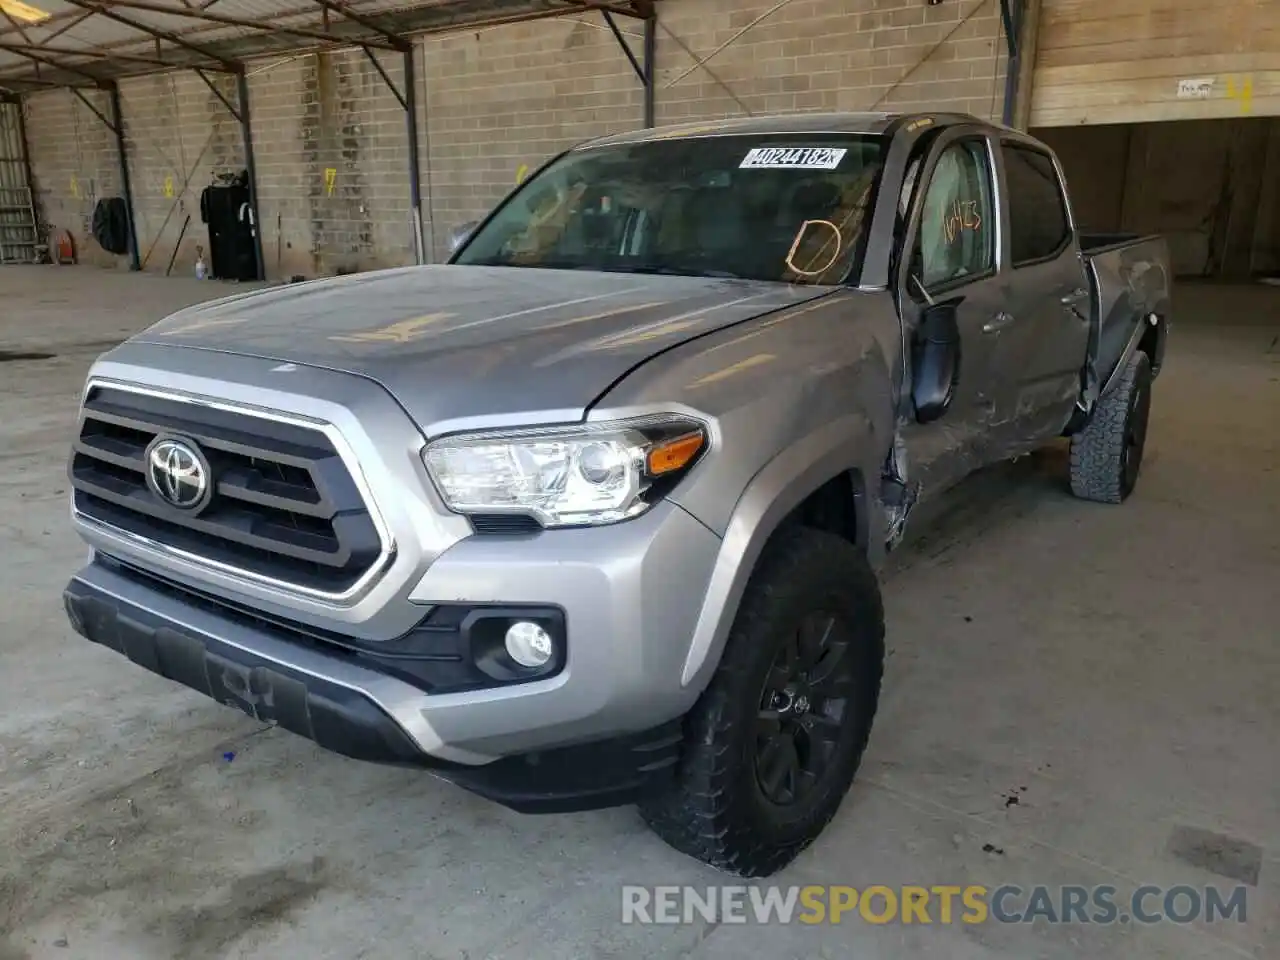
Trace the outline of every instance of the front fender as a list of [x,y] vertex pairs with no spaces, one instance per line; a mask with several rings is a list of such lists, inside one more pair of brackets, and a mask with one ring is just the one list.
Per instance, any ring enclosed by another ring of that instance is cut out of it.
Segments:
[[851,471],[860,475],[863,484],[869,547],[876,563],[883,553],[884,519],[879,504],[879,476],[885,451],[878,449],[874,422],[867,415],[858,412],[829,422],[779,453],[752,478],[735,505],[718,552],[682,673],[681,684],[685,687],[705,688],[717,665],[751,575],[766,543],[781,524],[804,500],[832,478]]

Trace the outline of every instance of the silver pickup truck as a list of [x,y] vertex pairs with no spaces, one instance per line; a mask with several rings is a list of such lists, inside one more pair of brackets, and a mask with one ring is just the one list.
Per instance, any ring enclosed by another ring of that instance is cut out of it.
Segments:
[[449,263],[290,284],[183,309],[101,357],[89,372],[70,464],[73,521],[92,553],[64,593],[74,629],[148,669],[352,758],[420,767],[521,812],[638,804],[647,822],[673,847],[729,872],[756,877],[777,871],[821,833],[849,789],[869,738],[881,681],[885,628],[875,569],[908,529],[913,508],[980,468],[1069,436],[1071,489],[1081,498],[1117,504],[1134,489],[1170,315],[1168,257],[1161,239],[1080,236],[1055,156],[1034,138],[963,115],[799,115],[672,127],[594,140],[557,155],[460,239]]

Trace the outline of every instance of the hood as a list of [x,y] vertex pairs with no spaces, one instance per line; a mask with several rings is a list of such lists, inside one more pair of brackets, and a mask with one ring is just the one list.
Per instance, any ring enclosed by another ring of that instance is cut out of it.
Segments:
[[544,420],[577,419],[609,387],[642,361],[679,343],[747,319],[823,296],[832,289],[759,281],[560,270],[438,265],[387,270],[283,286],[196,305],[172,315],[130,341],[199,348],[348,372],[378,381],[430,432],[460,418],[485,417],[497,422],[535,412]]

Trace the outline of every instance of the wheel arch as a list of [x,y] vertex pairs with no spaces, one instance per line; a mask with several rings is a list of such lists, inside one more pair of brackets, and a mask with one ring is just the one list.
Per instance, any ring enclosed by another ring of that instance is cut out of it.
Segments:
[[885,455],[869,417],[853,414],[826,425],[783,450],[757,472],[736,503],[720,547],[684,665],[680,684],[685,687],[705,688],[718,663],[751,574],[770,539],[786,525],[797,523],[836,533],[866,551],[873,564],[879,561],[883,546],[883,516],[877,505],[879,468]]

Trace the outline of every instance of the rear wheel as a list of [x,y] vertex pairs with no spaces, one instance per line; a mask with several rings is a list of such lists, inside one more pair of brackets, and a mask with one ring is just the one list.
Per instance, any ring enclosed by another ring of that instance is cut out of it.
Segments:
[[1133,492],[1140,472],[1145,448],[1151,401],[1152,375],[1150,361],[1145,352],[1137,351],[1130,359],[1114,388],[1100,400],[1087,427],[1071,438],[1070,475],[1072,493],[1082,499],[1110,503],[1122,503]]
[[797,527],[780,534],[766,551],[748,587],[715,676],[687,720],[685,750],[675,787],[643,804],[640,811],[651,827],[674,848],[725,871],[745,877],[769,876],[789,863],[823,831],[847,793],[867,743],[877,705],[884,657],[882,605],[876,579],[860,550],[833,534]]

